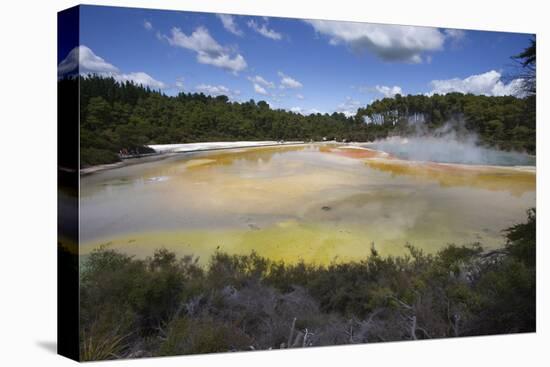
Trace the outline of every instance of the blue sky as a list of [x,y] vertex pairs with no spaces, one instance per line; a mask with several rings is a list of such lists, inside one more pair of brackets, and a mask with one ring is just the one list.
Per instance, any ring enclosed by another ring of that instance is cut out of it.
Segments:
[[127,8],[82,6],[80,10],[80,47],[75,54],[60,46],[59,59],[60,73],[69,71],[78,59],[81,73],[94,73],[113,76],[119,80],[130,80],[159,89],[170,95],[182,92],[203,92],[207,94],[226,94],[233,100],[265,100],[274,108],[283,108],[303,113],[340,111],[349,114],[376,99],[396,94],[426,94],[456,91],[490,95],[513,94],[520,81],[506,78],[515,71],[510,57],[528,46],[531,35],[497,32],[455,30],[436,28],[325,21],[308,21],[284,18],[239,16],[221,16],[214,14]]

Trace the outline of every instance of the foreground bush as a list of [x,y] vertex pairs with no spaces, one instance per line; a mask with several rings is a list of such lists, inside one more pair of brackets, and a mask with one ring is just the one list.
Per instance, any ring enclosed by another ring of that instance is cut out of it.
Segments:
[[318,266],[303,263],[291,264],[269,260],[254,253],[245,256],[215,253],[207,267],[201,267],[193,257],[177,258],[174,253],[161,249],[151,257],[141,260],[104,248],[95,251],[86,260],[81,270],[81,358],[89,360],[267,349],[421,339],[535,331],[535,213],[531,210],[526,223],[516,225],[505,232],[507,241],[501,250],[487,252],[478,244],[463,246],[450,245],[432,256],[408,245],[408,255],[396,257],[381,257],[373,247],[370,256],[362,261]]

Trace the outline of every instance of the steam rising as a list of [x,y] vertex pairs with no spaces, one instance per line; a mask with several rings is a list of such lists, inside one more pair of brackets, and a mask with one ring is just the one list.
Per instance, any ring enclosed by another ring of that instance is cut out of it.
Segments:
[[535,166],[535,157],[521,152],[511,152],[479,146],[477,135],[473,134],[459,134],[456,130],[456,124],[446,124],[444,127],[430,133],[422,131],[422,126],[418,126],[416,135],[409,137],[396,136],[366,144],[366,147],[386,152],[402,159],[420,161],[430,161],[444,163],[452,163],[482,165],[519,166]]

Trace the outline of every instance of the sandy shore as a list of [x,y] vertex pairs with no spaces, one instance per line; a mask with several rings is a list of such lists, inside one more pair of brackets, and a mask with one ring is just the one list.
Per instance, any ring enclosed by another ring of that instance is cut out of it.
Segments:
[[218,150],[243,148],[266,147],[296,145],[306,144],[302,141],[290,141],[286,142],[270,141],[239,141],[235,142],[208,142],[198,143],[176,144],[152,145],[148,146],[157,152],[143,157],[125,159],[120,162],[109,164],[97,165],[79,169],[81,176],[112,169],[123,167],[129,165],[154,161],[178,154]]

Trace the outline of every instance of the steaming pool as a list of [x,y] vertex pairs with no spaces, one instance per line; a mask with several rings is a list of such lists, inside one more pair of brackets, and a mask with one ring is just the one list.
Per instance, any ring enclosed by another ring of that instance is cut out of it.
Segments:
[[451,137],[440,137],[427,136],[423,137],[418,137],[404,138],[400,137],[390,138],[371,143],[364,144],[361,146],[389,153],[401,159],[431,162],[479,165],[512,166],[535,166],[536,162],[535,157],[525,153],[513,152],[509,152],[478,146],[474,140],[458,141]]
[[102,244],[139,257],[150,255],[155,248],[165,247],[181,255],[194,254],[204,263],[216,249],[232,253],[246,254],[254,250],[261,255],[291,262],[302,260],[318,263],[359,259],[368,256],[372,242],[381,254],[403,254],[407,242],[428,252],[434,252],[450,243],[462,244],[481,242],[487,249],[503,245],[502,229],[524,220],[526,209],[535,206],[535,186],[536,176],[534,167],[489,166],[422,162],[400,159],[398,155],[360,147],[331,144],[309,144],[305,145],[251,148],[179,154],[161,160],[122,167],[81,177],[81,227],[80,231],[81,251],[85,255]]

